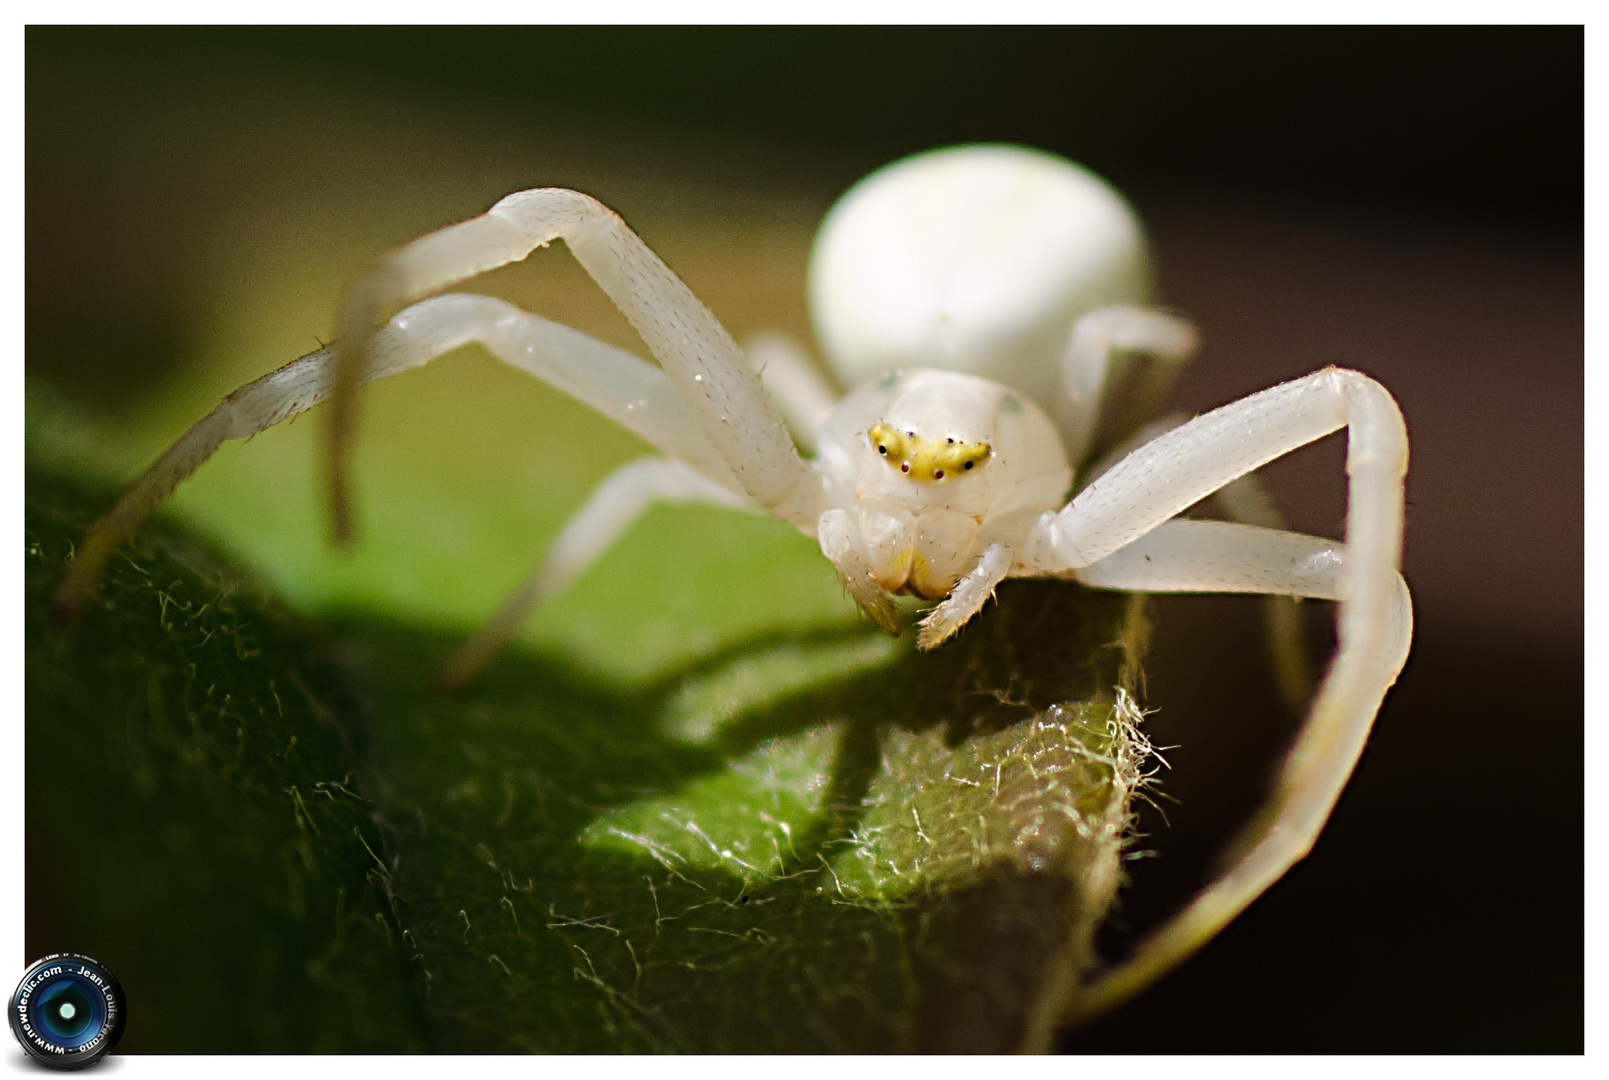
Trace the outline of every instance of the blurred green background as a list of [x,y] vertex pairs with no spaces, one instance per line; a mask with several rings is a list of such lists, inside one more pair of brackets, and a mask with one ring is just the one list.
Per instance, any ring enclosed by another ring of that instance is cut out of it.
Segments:
[[[559,184],[588,190],[619,210],[738,335],[773,325],[808,335],[802,272],[814,222],[842,189],[867,170],[909,151],[970,139],[1019,141],[1066,153],[1118,183],[1150,223],[1167,301],[1201,321],[1208,347],[1174,395],[1177,407],[1198,410],[1332,361],[1358,366],[1384,380],[1403,402],[1415,443],[1406,565],[1420,614],[1415,656],[1318,854],[1180,972],[1107,1020],[1065,1039],[1067,1050],[1568,1051],[1581,1047],[1581,398],[1582,34],[1578,28],[1355,29],[30,29],[27,38],[27,359],[30,441],[58,467],[113,484],[124,479],[232,388],[318,345],[344,285],[378,252],[525,186]],[[357,476],[365,546],[349,561],[323,549],[310,421],[226,450],[178,494],[176,510],[302,609],[380,608],[448,636],[473,626],[523,573],[593,482],[641,448],[558,395],[468,353],[368,394]],[[767,629],[854,627],[854,617],[808,542],[762,523],[739,523],[738,564],[697,541],[709,520],[689,511],[634,532],[583,589],[540,613],[525,640],[543,655],[579,656],[622,685],[649,684],[682,658]],[[1146,686],[1155,741],[1171,745],[1172,826],[1147,819],[1148,848],[1103,943],[1111,954],[1188,892],[1260,792],[1261,776],[1293,724],[1267,687],[1253,607],[1235,600],[1177,599],[1153,605],[1158,634]],[[632,349],[632,333],[560,251],[489,278],[485,288]],[[1338,450],[1324,446],[1269,471],[1296,526],[1334,534],[1342,507]],[[1514,745],[1549,747],[1545,788],[1512,801]],[[670,529],[707,565],[664,567],[653,534]],[[30,892],[30,952],[50,936]],[[730,593],[713,602],[699,583],[729,571]],[[1326,614],[1314,607],[1315,644],[1324,648]],[[632,604],[640,619],[599,618]]]

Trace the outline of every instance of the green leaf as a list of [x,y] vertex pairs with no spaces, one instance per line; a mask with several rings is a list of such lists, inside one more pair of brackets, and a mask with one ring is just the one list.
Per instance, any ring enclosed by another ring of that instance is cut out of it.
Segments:
[[353,777],[361,750],[341,685],[310,625],[269,600],[211,550],[171,526],[154,525],[111,561],[99,606],[70,629],[56,625],[48,613],[63,564],[109,493],[31,469],[26,480],[26,810],[29,954],[70,949],[97,957],[117,972],[131,1004],[123,1048],[135,1052],[411,1051],[426,1045],[419,1004],[412,993],[383,876],[375,876],[365,845],[385,846],[370,801]]
[[[178,1050],[1042,1050],[1093,960],[1090,939],[1119,882],[1121,843],[1145,754],[1128,696],[1145,633],[1139,601],[1056,583],[1016,582],[952,644],[923,655],[846,617],[800,617],[731,583],[746,565],[798,567],[806,596],[831,574],[772,524],[698,512],[650,515],[548,618],[587,630],[521,646],[460,695],[435,694],[431,674],[460,635],[373,602],[295,614],[174,525],[150,528],[112,568],[103,607],[69,630],[50,626],[44,613],[63,559],[111,491],[85,491],[57,473],[29,476],[29,799],[30,873],[60,904],[56,929],[121,973],[132,999],[131,1048]],[[726,529],[718,559],[709,557],[708,529]],[[239,1000],[195,989],[242,984]],[[72,788],[52,780],[71,761]]]

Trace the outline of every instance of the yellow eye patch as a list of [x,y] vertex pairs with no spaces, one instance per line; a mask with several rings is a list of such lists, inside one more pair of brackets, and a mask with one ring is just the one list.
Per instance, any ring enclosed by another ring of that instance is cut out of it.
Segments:
[[918,481],[941,482],[975,470],[989,457],[991,450],[989,443],[967,441],[950,438],[928,438],[911,431],[902,431],[886,423],[878,423],[868,429],[868,436],[873,449],[892,467]]

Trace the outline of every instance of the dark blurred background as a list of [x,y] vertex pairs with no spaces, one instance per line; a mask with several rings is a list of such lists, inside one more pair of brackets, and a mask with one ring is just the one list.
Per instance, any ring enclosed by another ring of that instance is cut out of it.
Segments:
[[[1166,302],[1200,321],[1208,345],[1175,392],[1174,405],[1193,412],[1332,362],[1378,376],[1401,400],[1414,442],[1405,566],[1418,608],[1416,649],[1317,853],[1183,968],[1111,1017],[1065,1038],[1067,1051],[1580,1052],[1583,1046],[1582,694],[1583,34],[1579,28],[478,29],[34,29],[27,31],[27,372],[90,410],[132,409],[184,359],[213,228],[237,204],[277,187],[353,184],[362,141],[326,139],[322,122],[361,116],[374,143],[407,144],[411,126],[558,132],[580,166],[507,184],[491,165],[491,190],[617,176],[736,206],[745,193],[824,209],[857,176],[904,153],[964,140],[1014,141],[1058,151],[1093,168],[1130,195],[1153,232]],[[1293,725],[1245,643],[1260,640],[1254,605],[1195,597],[1160,601],[1148,692],[1154,741],[1168,746],[1172,825],[1146,814],[1147,847],[1105,945],[1114,955],[1200,881],[1217,846],[1260,797],[1262,776]],[[1344,507],[1340,445],[1317,447],[1267,470],[1294,527],[1335,535]],[[257,144],[297,146],[298,169],[269,173]],[[1324,648],[1326,612],[1313,608],[1315,648]],[[287,132],[287,114],[319,121]],[[186,167],[211,152],[210,172]]]

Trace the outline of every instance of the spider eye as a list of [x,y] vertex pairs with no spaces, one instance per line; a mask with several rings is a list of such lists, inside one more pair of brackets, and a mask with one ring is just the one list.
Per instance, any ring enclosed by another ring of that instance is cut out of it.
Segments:
[[944,471],[941,469],[936,469],[934,473],[934,478],[937,480],[942,480],[945,475]]
[[909,473],[910,469],[909,463],[902,463],[901,468],[902,473]]
[[964,470],[970,471],[974,468],[975,462],[969,460],[963,466]]
[[878,449],[879,453],[886,456],[887,452],[886,445],[879,445]]

